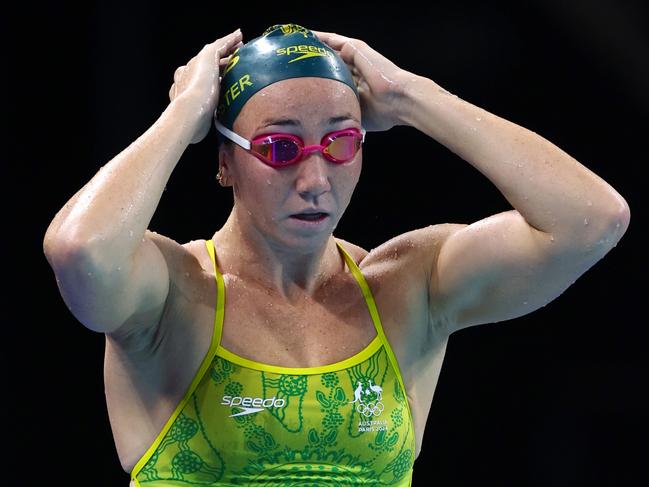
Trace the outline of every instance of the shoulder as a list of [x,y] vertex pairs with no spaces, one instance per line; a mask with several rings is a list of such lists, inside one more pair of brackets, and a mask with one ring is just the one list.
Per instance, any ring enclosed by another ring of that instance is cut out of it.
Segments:
[[386,317],[386,332],[398,348],[404,338],[408,344],[430,339],[425,332],[428,328],[422,324],[434,325],[438,319],[434,312],[437,281],[437,264],[441,248],[450,236],[467,226],[466,224],[453,224],[443,223],[416,229],[397,236],[371,250],[361,262],[359,266],[371,288],[381,315]]
[[335,240],[339,242],[342,246],[357,264],[363,261],[368,254],[367,250],[360,246],[347,241],[339,237],[335,237]]
[[171,280],[175,277],[182,271],[183,275],[187,272],[200,270],[201,266],[201,245],[206,256],[205,240],[193,240],[186,243],[180,243],[171,238],[153,231],[147,230],[144,237],[151,240],[158,248],[162,254],[168,266]]
[[446,338],[446,334],[432,333],[440,319],[435,312],[437,261],[444,243],[450,237],[468,225],[462,224],[443,223],[416,229],[396,236],[365,253],[358,265],[371,290],[387,338],[400,361],[408,365],[420,355],[413,355],[411,350],[432,350]]
[[440,250],[447,239],[453,234],[467,226],[466,224],[444,223],[432,225],[407,232],[394,237],[373,249],[365,255],[360,265],[361,269],[369,271],[400,273],[410,271],[418,273],[429,271],[428,275],[433,272]]

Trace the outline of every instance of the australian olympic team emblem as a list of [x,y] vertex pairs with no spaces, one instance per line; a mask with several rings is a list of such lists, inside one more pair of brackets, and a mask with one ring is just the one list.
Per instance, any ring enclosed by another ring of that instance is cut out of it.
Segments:
[[382,387],[372,383],[371,379],[368,379],[365,385],[360,380],[357,382],[357,386],[354,392],[354,400],[349,403],[356,403],[356,410],[362,415],[368,418],[372,416],[378,417],[383,411],[385,407],[381,400],[382,400]]

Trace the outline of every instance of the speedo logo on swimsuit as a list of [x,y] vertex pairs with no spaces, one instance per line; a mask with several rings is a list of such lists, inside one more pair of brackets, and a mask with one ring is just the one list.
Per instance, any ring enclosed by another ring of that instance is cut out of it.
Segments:
[[333,57],[332,53],[325,48],[311,45],[294,45],[283,48],[276,49],[276,54],[279,56],[283,55],[290,56],[297,54],[302,54],[302,55],[292,59],[287,63],[291,63],[313,57]]
[[227,396],[223,396],[221,404],[226,406],[235,407],[239,407],[242,411],[230,415],[230,417],[234,417],[256,413],[264,410],[265,409],[285,407],[286,403],[285,399],[273,397],[264,399],[265,398],[259,398],[235,396],[225,395]]

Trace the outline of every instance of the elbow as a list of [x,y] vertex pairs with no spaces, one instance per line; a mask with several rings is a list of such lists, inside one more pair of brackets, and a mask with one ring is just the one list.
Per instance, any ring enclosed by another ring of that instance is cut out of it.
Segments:
[[71,314],[88,329],[96,332],[105,333],[112,331],[122,324],[126,318],[117,308],[111,305],[111,296],[118,294],[117,290],[124,289],[126,285],[124,280],[129,272],[119,272],[104,267],[90,246],[71,242],[58,242],[46,251],[47,258],[56,278],[58,288],[61,296]]
[[71,268],[77,269],[83,266],[88,266],[90,262],[89,258],[90,254],[88,245],[69,239],[56,237],[54,238],[46,236],[43,243],[43,251],[47,260],[54,271],[57,274]]
[[613,203],[612,202],[610,212],[604,220],[604,234],[602,238],[612,244],[611,247],[615,245],[622,237],[626,232],[630,223],[630,207],[624,198],[616,192],[616,197]]
[[599,225],[593,225],[594,232],[588,235],[586,247],[586,255],[592,258],[601,258],[616,246],[626,232],[630,222],[630,209],[626,201],[618,195],[617,201],[610,205],[608,212],[598,218]]
[[56,228],[50,227],[45,234],[43,242],[43,251],[46,258],[52,268],[56,271],[58,267],[78,266],[82,264],[88,265],[91,261],[95,266],[102,262],[100,256],[105,256],[108,247],[104,237],[100,236],[89,237],[81,233],[79,228],[72,225],[63,225]]
[[630,223],[630,219],[631,213],[630,208],[628,204],[624,198],[619,194],[619,203],[617,211],[615,215],[616,221],[616,227],[620,229],[620,237],[625,233]]

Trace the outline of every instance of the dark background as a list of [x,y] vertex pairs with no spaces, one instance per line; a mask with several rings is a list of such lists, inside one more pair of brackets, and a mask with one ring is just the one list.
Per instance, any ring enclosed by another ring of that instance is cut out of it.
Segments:
[[[2,195],[5,209],[2,248],[6,257],[3,371],[9,386],[2,402],[2,416],[10,431],[1,485],[42,485],[58,479],[63,485],[128,486],[128,476],[121,470],[112,439],[103,396],[103,336],[87,330],[67,310],[42,251],[42,237],[58,209],[109,160],[147,129],[164,109],[175,68],[187,62],[205,44],[241,26],[246,41],[256,37],[271,24],[289,22],[359,38],[403,68],[432,79],[461,98],[543,135],[611,184],[628,200],[632,214],[630,227],[618,246],[547,307],[515,320],[469,328],[452,335],[430,414],[422,452],[416,463],[414,486],[612,486],[647,485],[648,421],[645,294],[646,254],[647,115],[649,110],[649,9],[646,1],[535,1],[395,3],[389,7],[351,2],[247,4],[243,2],[98,4],[21,3],[17,14],[1,16],[4,37]],[[369,133],[364,150],[364,171],[350,206],[335,234],[370,249],[402,232],[440,222],[468,223],[511,208],[492,183],[446,148],[412,128],[397,127],[385,133]],[[225,220],[231,206],[231,192],[216,185],[215,137],[213,130],[205,141],[188,149],[170,180],[150,227],[181,242],[210,236]]]

